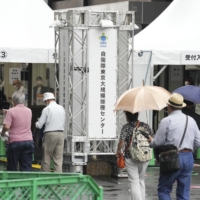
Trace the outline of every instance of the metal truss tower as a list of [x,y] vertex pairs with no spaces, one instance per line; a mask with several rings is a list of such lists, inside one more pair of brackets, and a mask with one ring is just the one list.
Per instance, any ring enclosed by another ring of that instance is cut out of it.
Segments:
[[124,92],[133,86],[133,40],[132,38],[134,34],[134,12],[96,11],[79,11],[71,10],[66,12],[55,13],[55,19],[58,25],[55,29],[55,50],[58,57],[56,57],[55,62],[56,77],[58,81],[56,81],[56,87],[58,94],[59,103],[65,108],[67,115],[65,133],[66,139],[65,148],[64,163],[72,167],[71,170],[74,171],[72,166],[79,166],[86,165],[88,160],[88,155],[111,155],[115,154],[120,131],[123,124],[125,122],[123,112],[116,113],[116,122],[117,126],[115,138],[105,138],[101,139],[97,138],[92,138],[88,136],[88,116],[90,111],[88,109],[88,82],[90,71],[88,64],[88,42],[90,39],[88,36],[88,31],[92,29],[107,29],[102,26],[102,20],[108,20],[113,22],[112,29],[117,29],[117,53],[116,94],[116,100]]

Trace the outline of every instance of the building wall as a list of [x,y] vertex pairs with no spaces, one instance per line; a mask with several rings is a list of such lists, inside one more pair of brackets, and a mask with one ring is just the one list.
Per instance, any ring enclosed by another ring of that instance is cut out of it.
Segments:
[[[70,8],[79,7],[95,5],[106,4],[110,3],[123,2],[128,0],[45,0],[43,0],[47,2],[50,7],[54,10],[61,9]],[[131,2],[171,2],[174,0],[129,0]]]
[[[96,5],[100,4],[113,3],[126,1],[128,0],[88,0],[87,3],[88,1],[88,5]],[[129,1],[140,2],[150,2],[153,0],[131,0]]]
[[65,1],[52,1],[50,8],[51,6],[53,10],[55,10],[67,8],[82,7],[84,6],[84,0],[69,0]]
[[136,34],[142,30],[155,19],[169,6],[171,2],[167,2],[167,0],[161,0],[157,1],[149,0],[132,0],[128,1],[122,0],[74,0],[56,1],[54,0],[54,2],[52,2],[52,6],[53,10],[58,10],[63,9],[61,10],[72,8],[82,9],[83,7],[88,6],[87,9],[96,10],[117,10],[125,12],[126,11],[135,11],[135,23],[139,26],[139,30],[136,30],[135,33]]

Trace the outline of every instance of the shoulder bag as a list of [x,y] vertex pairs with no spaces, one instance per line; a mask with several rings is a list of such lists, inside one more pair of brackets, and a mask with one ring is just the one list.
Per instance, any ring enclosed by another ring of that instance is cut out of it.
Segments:
[[179,145],[179,149],[174,145],[168,145],[160,146],[159,149],[160,154],[159,154],[160,172],[160,173],[165,174],[170,174],[175,172],[179,170],[180,168],[180,164],[178,151],[182,145],[182,143],[184,139],[187,127],[188,121],[188,116],[186,116],[186,123],[183,135]]

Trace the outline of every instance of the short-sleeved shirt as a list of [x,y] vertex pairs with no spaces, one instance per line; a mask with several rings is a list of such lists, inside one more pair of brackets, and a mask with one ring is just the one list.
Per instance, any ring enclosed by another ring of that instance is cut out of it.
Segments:
[[9,143],[16,142],[24,141],[33,140],[31,129],[31,125],[32,113],[30,109],[26,107],[22,104],[19,104],[14,107],[8,110],[6,116],[5,121],[4,119],[4,124],[10,126],[9,133]]
[[46,107],[43,109],[42,114],[37,123],[36,122],[36,127],[41,129],[44,124],[45,124],[45,127],[44,132],[55,131],[59,130],[62,131],[64,130],[65,126],[65,116],[66,118],[65,112],[65,108],[60,105],[59,105],[55,102],[50,102],[50,104]]
[[[136,126],[138,121],[132,121],[134,122],[130,122],[124,125],[122,128],[120,136],[120,140],[123,140],[125,143],[125,150],[129,144],[133,134],[133,130]],[[142,126],[146,131],[147,132],[152,136],[154,135],[152,130],[149,126],[149,125],[143,122],[142,123],[141,121],[139,126]],[[127,151],[126,149],[125,153],[125,157],[127,158],[131,158],[131,156],[128,149]]]

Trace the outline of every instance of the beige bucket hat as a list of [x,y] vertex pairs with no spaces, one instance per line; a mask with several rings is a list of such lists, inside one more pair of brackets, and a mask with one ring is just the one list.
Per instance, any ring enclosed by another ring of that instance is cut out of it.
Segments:
[[173,107],[178,108],[182,108],[186,106],[185,102],[184,104],[184,100],[183,96],[177,93],[173,93],[169,99],[167,104]]

